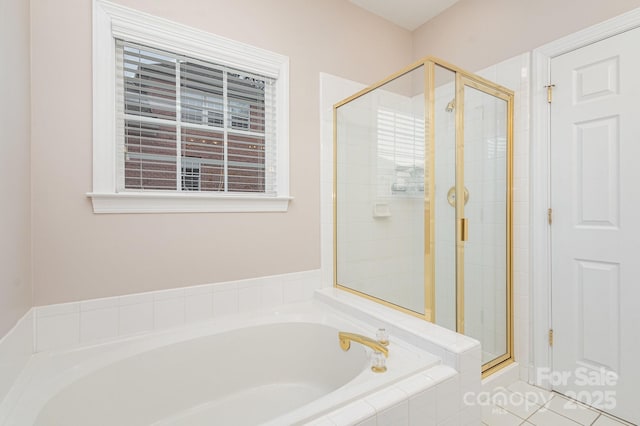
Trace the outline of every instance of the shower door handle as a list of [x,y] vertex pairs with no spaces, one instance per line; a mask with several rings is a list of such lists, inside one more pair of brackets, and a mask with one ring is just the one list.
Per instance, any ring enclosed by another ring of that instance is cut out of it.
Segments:
[[424,242],[423,240],[424,248],[424,255],[426,256],[430,255],[431,251],[431,224],[430,226],[431,214],[430,205],[428,201],[425,200],[424,205]]
[[465,243],[468,239],[468,219],[466,218],[461,218],[460,221],[460,240]]

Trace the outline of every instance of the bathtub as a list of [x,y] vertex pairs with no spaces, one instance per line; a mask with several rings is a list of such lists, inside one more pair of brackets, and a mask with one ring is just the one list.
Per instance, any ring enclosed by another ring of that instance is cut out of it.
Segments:
[[376,327],[348,316],[318,301],[313,301],[283,306],[275,310],[232,316],[222,319],[71,350],[35,354],[23,374],[19,398],[7,418],[6,425],[249,425],[263,424],[276,425],[304,424],[399,381],[440,364],[438,357],[391,336],[386,373],[373,373],[370,368],[370,349],[354,343],[346,353],[338,345],[338,330],[375,336]]

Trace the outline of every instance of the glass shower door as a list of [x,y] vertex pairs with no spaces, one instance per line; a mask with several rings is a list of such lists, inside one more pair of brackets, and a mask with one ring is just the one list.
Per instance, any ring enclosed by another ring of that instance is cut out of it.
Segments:
[[460,289],[464,298],[463,333],[478,340],[482,343],[482,362],[486,370],[510,355],[511,330],[510,315],[510,263],[507,258],[509,252],[510,226],[509,174],[511,169],[508,140],[510,122],[507,99],[501,98],[501,93],[470,80],[462,79],[464,110],[463,118],[464,142],[462,159],[463,165],[463,188],[458,188],[457,196],[464,191],[469,195],[465,200],[459,199],[460,217],[464,217],[463,230],[463,260],[460,265],[464,279]]

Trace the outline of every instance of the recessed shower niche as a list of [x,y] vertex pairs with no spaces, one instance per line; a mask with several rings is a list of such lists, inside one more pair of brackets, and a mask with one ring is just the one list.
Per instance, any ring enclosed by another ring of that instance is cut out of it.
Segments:
[[513,105],[513,91],[432,57],[428,57],[334,105],[334,244],[335,286],[478,339],[483,345],[483,374],[489,374],[512,361],[513,346],[512,319],[512,223],[511,216]]

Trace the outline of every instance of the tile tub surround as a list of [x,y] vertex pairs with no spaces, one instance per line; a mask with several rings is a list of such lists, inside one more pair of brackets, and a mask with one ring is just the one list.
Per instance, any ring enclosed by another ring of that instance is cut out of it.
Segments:
[[62,349],[77,345],[91,344],[146,332],[162,330],[233,314],[247,312],[310,299],[315,289],[320,288],[320,270],[307,271],[243,280],[203,285],[83,301],[35,307],[35,352]]
[[[466,407],[463,403],[462,396],[468,376],[473,376],[479,384],[480,363],[478,343],[470,339],[434,325],[433,331],[441,329],[441,333],[421,345],[436,348],[439,343],[443,344],[441,364],[415,373],[350,403],[326,414],[320,419],[315,420],[317,424],[358,424],[364,421],[376,421],[380,424],[406,425],[413,424],[425,425],[466,424],[479,425],[481,412],[475,407]],[[54,365],[70,367],[76,372],[84,370],[80,366],[83,354],[97,354],[111,347],[121,350],[149,341],[183,340],[198,333],[211,333],[213,329],[242,326],[254,322],[264,323],[261,315],[271,315],[272,319],[284,315],[298,305],[292,304],[280,307],[230,315],[201,322],[98,344],[72,345],[66,350],[62,349],[35,354],[26,370],[18,387],[12,391],[19,397],[29,383],[39,379],[33,373],[43,371],[40,364],[54,358],[61,360]],[[346,318],[351,317],[354,324],[366,324],[367,334],[373,334],[378,327],[388,325],[385,320],[398,324],[397,317],[383,319],[385,312],[369,301],[370,306],[353,304],[349,298],[336,297],[318,292],[314,300],[307,302],[319,306],[323,317],[335,312]],[[413,323],[410,318],[392,329],[392,346],[397,345],[416,348],[415,342],[420,343],[424,330],[412,330]],[[400,337],[404,330],[404,334],[412,340],[403,344]],[[357,315],[351,315],[361,306],[368,310]],[[0,404],[0,425],[3,417],[3,408]],[[309,308],[297,317],[304,316],[313,309]],[[448,364],[458,365],[458,370]],[[37,390],[42,388],[36,384]]]
[[452,368],[445,366],[438,366],[403,380],[381,391],[371,394],[360,400],[351,403],[329,413],[309,423],[314,426],[379,425],[401,426],[406,425],[424,426],[465,425],[478,425],[480,415],[468,410],[460,410],[457,401],[461,399],[459,385],[459,374]]
[[102,343],[150,332],[164,330],[239,313],[274,307],[279,305],[312,299],[314,290],[320,287],[320,270],[311,270],[266,277],[121,296],[36,307],[30,309],[9,333],[0,339],[0,413],[3,406],[12,404],[15,397],[10,391],[22,379],[21,372],[34,353],[59,350]]
[[[456,372],[455,379],[446,385],[452,393],[449,397],[441,399],[441,403],[452,403],[451,408],[441,407],[440,411],[444,410],[451,415],[445,418],[440,418],[434,423],[416,422],[415,418],[408,423],[401,422],[402,417],[393,417],[397,421],[387,422],[384,417],[376,417],[379,424],[388,424],[392,425],[409,424],[423,425],[428,424],[448,424],[477,425],[481,414],[480,406],[465,404],[463,398],[466,393],[477,395],[482,391],[481,382],[481,351],[479,342],[469,337],[459,334],[440,326],[405,314],[396,310],[368,300],[345,291],[333,288],[324,288],[316,292],[316,297],[321,301],[358,319],[388,329],[391,341],[395,337],[438,356],[442,361],[443,366]],[[409,394],[408,399],[414,398],[418,394]],[[380,415],[380,410],[376,410],[376,416]]]

